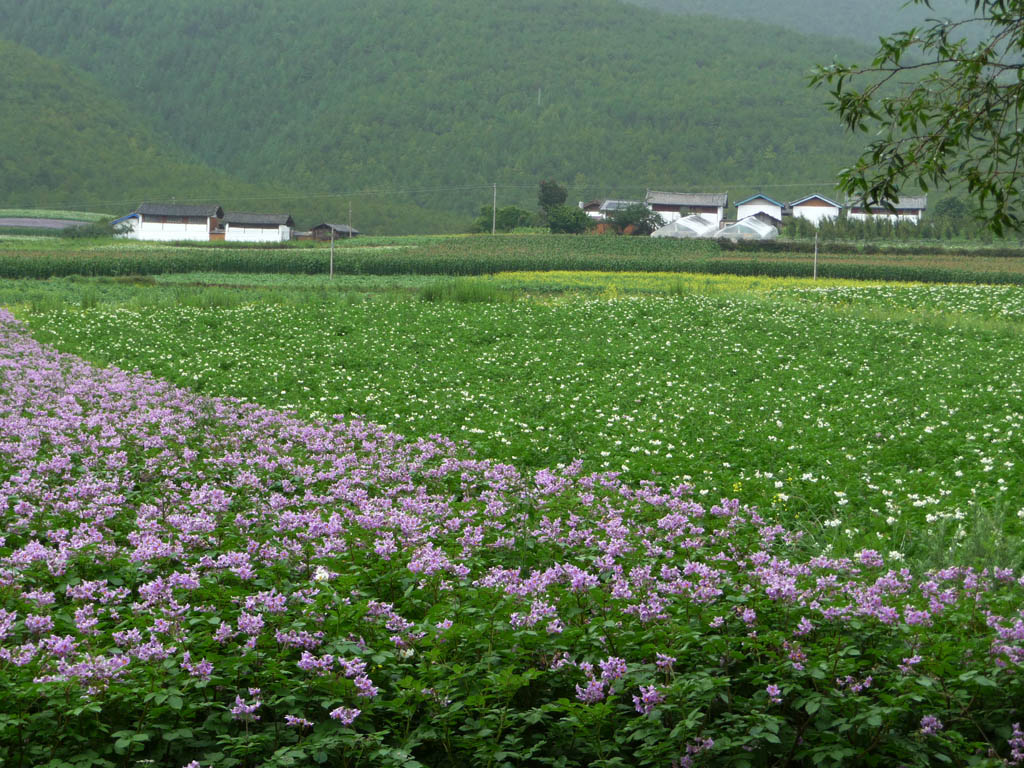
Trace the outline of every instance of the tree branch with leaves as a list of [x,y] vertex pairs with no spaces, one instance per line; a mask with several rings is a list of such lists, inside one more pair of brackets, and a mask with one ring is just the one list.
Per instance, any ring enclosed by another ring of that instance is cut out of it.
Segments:
[[[927,190],[931,187],[964,187],[975,204],[977,214],[997,235],[1024,226],[1024,200],[1021,183],[1024,130],[1021,112],[1024,102],[1024,0],[967,0],[965,19],[930,19],[923,25],[882,39],[876,56],[867,67],[837,63],[815,68],[810,84],[830,88],[829,106],[849,130],[873,133],[874,137],[854,164],[839,173],[839,189],[864,202],[891,206],[906,184]],[[930,0],[910,0],[930,9]]]

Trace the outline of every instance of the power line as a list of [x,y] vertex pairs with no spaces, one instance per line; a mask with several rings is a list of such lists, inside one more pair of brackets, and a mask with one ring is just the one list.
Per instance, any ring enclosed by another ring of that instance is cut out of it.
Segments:
[[[341,199],[478,191],[493,191],[494,183],[487,183],[446,186],[387,188],[326,192],[285,191],[261,195],[214,195],[190,197],[173,197],[178,202],[189,204],[204,203],[223,197],[239,202],[279,201],[286,200],[318,200]],[[44,204],[51,207],[61,207],[66,209],[87,208],[101,208],[109,206],[135,206],[141,201],[137,198],[129,199],[117,199],[82,201],[52,201]],[[811,188],[834,187],[836,181],[818,181],[766,184],[758,184],[749,182],[709,185],[717,187],[734,187],[764,189],[789,188]],[[595,190],[599,188],[607,189],[606,185],[570,183],[562,186],[567,190]],[[499,188],[509,190],[537,189],[537,184],[498,184]],[[617,195],[623,191],[620,187]]]

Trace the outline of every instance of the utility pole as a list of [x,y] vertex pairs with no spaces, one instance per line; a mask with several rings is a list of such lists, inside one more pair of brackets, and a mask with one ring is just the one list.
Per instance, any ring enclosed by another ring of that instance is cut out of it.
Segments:
[[349,229],[348,236],[350,239],[353,235],[352,224],[352,202],[350,199],[349,208],[349,212],[348,223]]
[[335,231],[333,225],[329,225],[331,228],[331,242],[330,251],[329,274],[329,279],[333,280],[334,254],[334,247]]
[[492,212],[492,235],[496,234],[496,189],[497,185],[494,182],[493,189]]
[[814,247],[813,277],[815,281],[817,278],[817,270],[818,248],[818,234],[816,230],[815,234]]

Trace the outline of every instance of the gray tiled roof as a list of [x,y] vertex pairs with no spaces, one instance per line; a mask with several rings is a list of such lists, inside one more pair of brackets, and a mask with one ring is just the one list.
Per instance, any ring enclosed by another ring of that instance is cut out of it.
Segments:
[[294,226],[294,222],[292,218],[289,214],[269,214],[255,213],[229,212],[224,214],[223,221],[231,226],[262,226],[267,227],[290,226]]
[[695,206],[708,207],[726,207],[728,203],[728,193],[683,193],[652,191],[647,191],[645,202],[649,205]]
[[356,235],[361,234],[355,228],[351,228],[345,224],[334,224],[325,222],[313,227],[313,230],[317,230],[325,228],[332,229],[337,233],[345,235],[350,233]]
[[134,213],[145,215],[185,217],[210,217],[219,218],[223,216],[223,209],[218,205],[187,205],[152,203],[141,203]]
[[[927,195],[913,196],[902,197],[894,201],[888,201],[896,211],[915,210],[922,210],[926,208],[927,202]],[[873,211],[884,212],[888,210],[883,202],[867,206]],[[847,201],[849,206],[861,208],[864,207],[863,202],[856,199],[852,199]]]

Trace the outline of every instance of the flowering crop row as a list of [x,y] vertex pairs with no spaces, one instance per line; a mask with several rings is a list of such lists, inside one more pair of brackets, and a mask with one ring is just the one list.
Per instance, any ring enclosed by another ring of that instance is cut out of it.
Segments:
[[868,548],[842,559],[800,549],[799,537],[734,499],[705,504],[689,485],[626,484],[614,473],[586,474],[578,463],[524,474],[510,465],[466,457],[442,438],[410,440],[360,421],[317,423],[231,400],[202,397],[140,374],[97,368],[36,343],[7,312],[0,315],[0,763],[15,765],[283,766],[301,764],[408,766],[799,764],[931,765],[939,760],[992,766],[1024,760],[1021,703],[1024,698],[1024,581],[1009,569],[952,567],[918,575]]
[[[1024,467],[1020,455],[1024,358],[1015,324],[1024,310],[1024,291],[1018,288],[950,287],[773,291],[767,299],[721,295],[646,296],[596,300],[579,298],[487,304],[360,298],[284,306],[257,299],[241,306],[205,309],[187,306],[67,310],[30,316],[36,334],[84,357],[139,368],[196,390],[297,410],[306,415],[359,414],[409,436],[440,434],[468,441],[481,455],[533,469],[582,459],[586,471],[616,470],[632,481],[697,482],[705,492],[741,493],[746,501],[811,531],[817,543],[847,553],[866,547],[943,565],[953,556],[987,564],[992,557],[1019,558],[1024,492]],[[946,312],[922,317],[913,309],[925,302]]]

